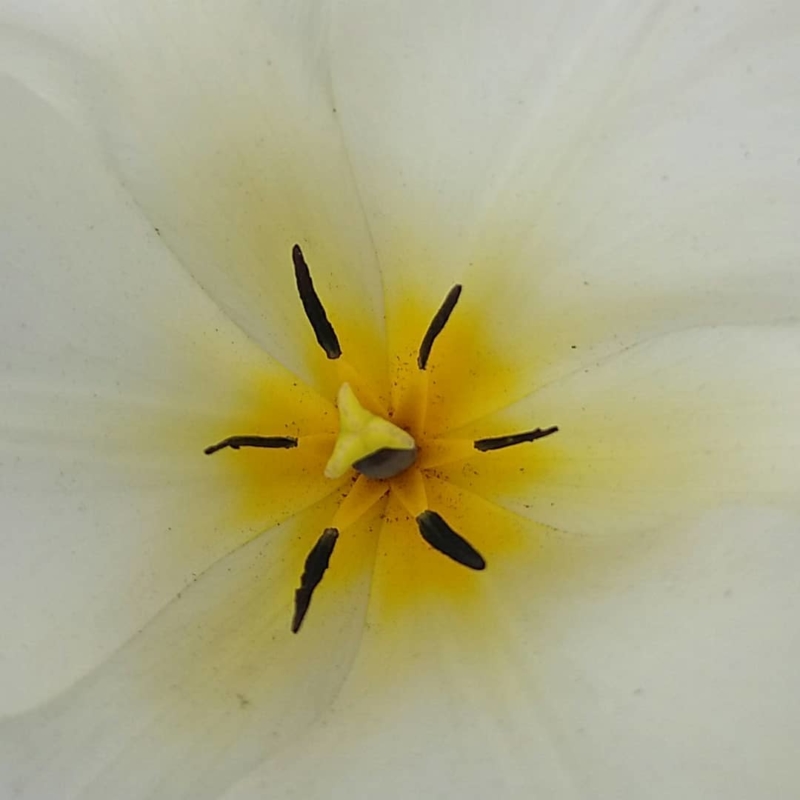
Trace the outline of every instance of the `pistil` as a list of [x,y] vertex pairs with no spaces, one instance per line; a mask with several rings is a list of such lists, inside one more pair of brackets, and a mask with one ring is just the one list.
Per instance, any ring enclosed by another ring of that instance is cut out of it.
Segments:
[[341,477],[351,467],[371,478],[384,479],[393,477],[408,468],[416,459],[416,442],[410,434],[391,422],[371,412],[362,406],[350,385],[346,383],[341,386],[338,396],[338,405],[340,420],[340,429],[333,452],[325,468],[325,477],[334,478]]

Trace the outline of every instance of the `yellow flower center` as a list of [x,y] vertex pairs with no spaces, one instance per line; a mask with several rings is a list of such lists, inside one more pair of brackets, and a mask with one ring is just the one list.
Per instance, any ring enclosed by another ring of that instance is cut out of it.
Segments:
[[[260,449],[305,451],[305,472],[321,471],[328,480],[348,481],[340,503],[305,557],[299,586],[294,593],[293,631],[298,632],[310,607],[312,597],[327,571],[341,535],[355,526],[388,494],[399,514],[384,515],[384,522],[413,522],[418,540],[465,571],[481,571],[487,566],[483,555],[447,521],[448,509],[458,515],[458,508],[441,488],[440,468],[554,434],[558,428],[536,429],[484,438],[440,438],[431,433],[429,422],[431,374],[427,367],[434,345],[456,308],[462,287],[453,287],[423,333],[413,360],[398,355],[389,403],[384,402],[369,381],[349,364],[333,327],[318,296],[300,248],[296,244],[292,253],[299,296],[317,341],[330,362],[334,363],[340,387],[337,398],[339,421],[337,435],[313,432],[300,436],[245,434],[232,435],[204,449],[209,456],[222,450]],[[323,469],[320,457],[327,449],[328,457]],[[435,498],[431,500],[429,487],[433,485]],[[448,508],[436,508],[437,503]]]

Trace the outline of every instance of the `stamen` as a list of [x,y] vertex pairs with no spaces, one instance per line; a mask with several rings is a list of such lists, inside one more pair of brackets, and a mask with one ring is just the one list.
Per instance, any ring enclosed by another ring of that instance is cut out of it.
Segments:
[[425,370],[434,341],[441,332],[446,324],[459,299],[463,286],[456,284],[449,292],[441,306],[434,316],[426,332],[419,350],[417,362],[420,370]]
[[309,608],[312,596],[329,565],[330,558],[339,535],[339,531],[335,528],[326,528],[306,558],[304,569],[300,582],[300,586],[295,592],[295,610],[291,627],[293,634],[298,632]]
[[465,539],[455,532],[439,514],[430,510],[425,510],[415,518],[422,536],[432,547],[460,564],[474,570],[485,570],[486,563],[483,557]]
[[297,287],[304,309],[314,331],[317,340],[329,359],[338,359],[342,353],[338,339],[317,294],[301,249],[299,245],[295,244],[292,250],[292,255]]
[[551,435],[559,430],[557,426],[553,426],[545,429],[538,428],[533,430],[516,434],[481,439],[474,441],[474,448],[482,452],[497,450],[526,442],[531,442]]
[[243,447],[253,447],[273,449],[289,449],[297,447],[298,441],[295,437],[281,436],[261,436],[246,435],[242,436],[231,436],[213,445],[207,447],[203,450],[206,455],[210,455],[223,449],[228,447],[232,449],[237,450]]

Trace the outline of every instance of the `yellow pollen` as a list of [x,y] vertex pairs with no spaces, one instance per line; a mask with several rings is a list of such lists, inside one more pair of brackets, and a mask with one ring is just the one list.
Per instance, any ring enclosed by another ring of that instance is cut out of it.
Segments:
[[362,406],[349,384],[345,381],[340,388],[337,400],[340,422],[339,433],[332,453],[323,473],[329,478],[337,478],[343,475],[357,462],[382,450],[398,450],[413,451],[417,445],[411,435],[387,420],[369,411]]

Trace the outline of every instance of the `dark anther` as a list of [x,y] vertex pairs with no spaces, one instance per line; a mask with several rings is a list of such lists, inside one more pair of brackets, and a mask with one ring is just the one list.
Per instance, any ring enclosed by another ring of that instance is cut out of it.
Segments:
[[381,448],[373,453],[353,463],[353,467],[359,472],[369,478],[378,480],[391,478],[401,473],[415,462],[417,454],[416,448],[407,449]]
[[427,509],[415,518],[422,536],[432,547],[462,565],[475,570],[483,570],[486,565],[484,558],[465,539],[455,532],[439,514]]
[[338,339],[313,285],[309,270],[299,244],[294,244],[292,251],[292,256],[297,287],[304,309],[314,331],[317,340],[329,359],[338,359],[342,353]]
[[548,436],[555,433],[559,430],[557,426],[553,426],[545,429],[538,428],[533,430],[516,434],[480,439],[474,442],[475,449],[483,452],[497,450],[526,442],[531,442]]
[[434,316],[426,332],[421,345],[418,356],[417,363],[420,370],[425,370],[434,341],[441,332],[446,324],[459,299],[462,290],[462,286],[457,284],[450,290],[441,306]]
[[329,565],[330,558],[339,535],[339,531],[335,528],[326,528],[306,558],[304,569],[300,582],[300,586],[295,592],[295,609],[291,627],[293,634],[298,632],[309,608],[312,596]]
[[207,447],[203,450],[207,456],[226,448],[237,450],[243,447],[252,447],[272,449],[288,449],[297,447],[298,442],[297,438],[285,436],[272,436],[268,437],[262,436],[245,435],[243,436],[231,436],[213,445]]

